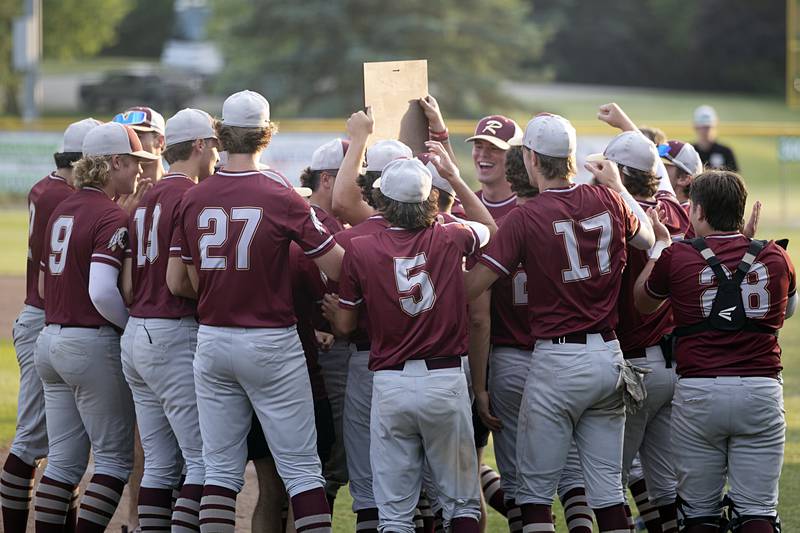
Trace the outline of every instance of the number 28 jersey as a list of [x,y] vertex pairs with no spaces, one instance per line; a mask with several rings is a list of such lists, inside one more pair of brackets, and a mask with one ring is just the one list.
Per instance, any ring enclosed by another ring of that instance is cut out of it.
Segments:
[[[781,371],[780,351],[777,337],[766,333],[708,331],[679,339],[676,352],[677,372],[683,377],[750,376],[768,376]],[[716,292],[716,280],[709,265],[691,245],[677,242],[663,252],[645,285],[645,289],[652,298],[663,299],[669,297],[676,326],[688,326],[702,321],[710,312]],[[788,253],[771,241],[757,257],[741,286],[746,316],[761,325],[777,329],[782,326],[789,296],[796,292],[796,275]],[[728,272],[733,272],[747,250],[750,240],[739,233],[734,234],[706,236],[706,242]]]
[[436,224],[431,227],[415,231],[391,227],[375,233],[354,238],[345,254],[339,290],[341,308],[349,309],[361,308],[360,312],[369,314],[369,336],[371,340],[369,367],[373,371],[396,365],[406,360],[466,354],[468,346],[467,323],[467,305],[462,269],[463,257],[474,253],[480,246],[477,234],[468,226],[460,223]]
[[188,190],[182,198],[179,221],[182,260],[195,266],[199,279],[198,317],[201,325],[260,328],[286,327],[295,324],[289,263],[289,241],[297,242],[309,258],[324,255],[336,245],[328,230],[317,219],[311,208],[293,189],[285,178],[273,170],[240,172],[220,171]]
[[536,339],[547,339],[583,331],[599,332],[613,330],[618,323],[617,304],[621,283],[621,275],[627,260],[626,243],[639,232],[639,221],[618,194],[602,186],[576,185],[568,188],[547,190],[515,209],[506,216],[497,234],[478,259],[502,277],[514,274],[521,261],[527,274],[528,312],[531,334]]

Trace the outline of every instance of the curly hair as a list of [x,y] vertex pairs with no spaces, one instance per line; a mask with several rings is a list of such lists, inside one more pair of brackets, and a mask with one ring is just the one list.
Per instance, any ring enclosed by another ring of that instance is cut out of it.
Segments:
[[306,187],[311,189],[312,191],[316,191],[318,188],[321,180],[321,176],[324,171],[322,170],[313,170],[312,171],[310,167],[306,167],[302,172],[299,178],[300,183],[302,187]]
[[232,154],[250,154],[258,152],[266,148],[271,141],[273,135],[279,130],[275,123],[270,122],[267,127],[259,128],[251,128],[227,126],[218,120],[214,126],[222,150]]
[[383,195],[379,189],[375,189],[373,194],[376,202],[383,217],[393,226],[411,230],[422,229],[431,226],[434,222],[439,211],[438,202],[438,195],[430,195],[428,199],[419,203],[407,203],[394,200]]
[[74,169],[73,174],[74,183],[77,188],[91,187],[102,188],[106,186],[110,178],[112,156],[86,156],[77,161],[73,166]]
[[632,196],[639,197],[649,198],[655,195],[658,190],[659,180],[658,176],[650,172],[643,171],[626,166],[618,165],[620,170],[625,187]]
[[373,187],[374,182],[381,176],[381,171],[367,171],[357,176],[356,181],[361,190],[362,197],[367,204],[376,209],[380,209],[379,205],[376,202],[374,192],[376,191]]
[[530,179],[524,164],[522,147],[518,146],[512,146],[506,153],[505,167],[506,179],[511,186],[512,191],[520,197],[529,198],[536,196],[539,192],[538,187],[531,184]]

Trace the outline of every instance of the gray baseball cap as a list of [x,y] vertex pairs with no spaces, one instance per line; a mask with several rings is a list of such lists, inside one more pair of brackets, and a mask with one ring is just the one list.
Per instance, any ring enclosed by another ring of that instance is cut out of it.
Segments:
[[656,174],[659,156],[658,151],[654,143],[638,131],[624,131],[611,140],[602,154],[594,154],[587,156],[587,161],[594,161],[606,159],[621,165],[645,172]]
[[576,149],[576,131],[569,121],[561,116],[548,113],[540,113],[528,122],[523,138],[522,145],[542,155],[559,158],[567,158],[575,155]]

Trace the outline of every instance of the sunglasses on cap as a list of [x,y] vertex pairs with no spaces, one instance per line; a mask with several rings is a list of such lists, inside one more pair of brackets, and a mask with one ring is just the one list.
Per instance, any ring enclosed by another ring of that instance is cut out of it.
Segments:
[[669,153],[670,149],[670,145],[665,143],[663,144],[658,144],[657,147],[659,157],[666,157]]
[[117,114],[112,121],[118,123],[129,125],[137,125],[149,122],[147,114],[143,111],[130,111]]

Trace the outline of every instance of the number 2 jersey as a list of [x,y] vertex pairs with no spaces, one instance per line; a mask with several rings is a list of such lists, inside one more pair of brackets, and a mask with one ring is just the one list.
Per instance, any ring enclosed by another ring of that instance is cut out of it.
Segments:
[[528,315],[531,335],[538,339],[549,339],[581,331],[600,332],[613,330],[617,324],[617,301],[621,284],[621,274],[627,261],[626,243],[638,233],[640,226],[638,220],[620,195],[602,186],[576,185],[566,188],[548,189],[514,209],[505,217],[496,236],[483,251],[479,260],[502,277],[516,274],[519,263],[523,264],[527,275]]
[[235,172],[222,170],[207,178],[184,194],[181,204],[179,243],[183,262],[193,264],[199,276],[198,316],[201,325],[260,328],[288,327],[295,324],[289,266],[289,241],[297,242],[309,258],[322,256],[334,247],[335,243],[328,231],[317,219],[312,209],[294,190],[284,177],[272,170]]
[[[751,376],[773,376],[781,370],[780,349],[777,337],[768,333],[707,331],[700,334],[679,338],[675,355],[677,364],[676,369],[681,377]],[[689,244],[677,242],[663,252],[644,288],[651,297],[659,299],[670,298],[675,326],[687,326],[703,321],[710,312],[716,291],[716,282],[711,269],[699,253]],[[788,299],[796,290],[796,278],[794,268],[785,250],[771,241],[757,257],[741,286],[746,316],[764,326],[777,329],[782,326]],[[706,236],[707,244],[728,271],[733,272],[748,249],[751,240],[738,233]]]
[[409,359],[422,359],[444,356],[462,356],[468,352],[467,305],[462,266],[464,256],[474,254],[480,245],[477,234],[468,226],[460,223],[436,224],[421,230],[412,230],[390,227],[378,232],[353,238],[345,255],[339,290],[340,306],[345,309],[360,308],[360,312],[369,314],[369,335],[371,342],[369,369],[375,371],[399,364]]

